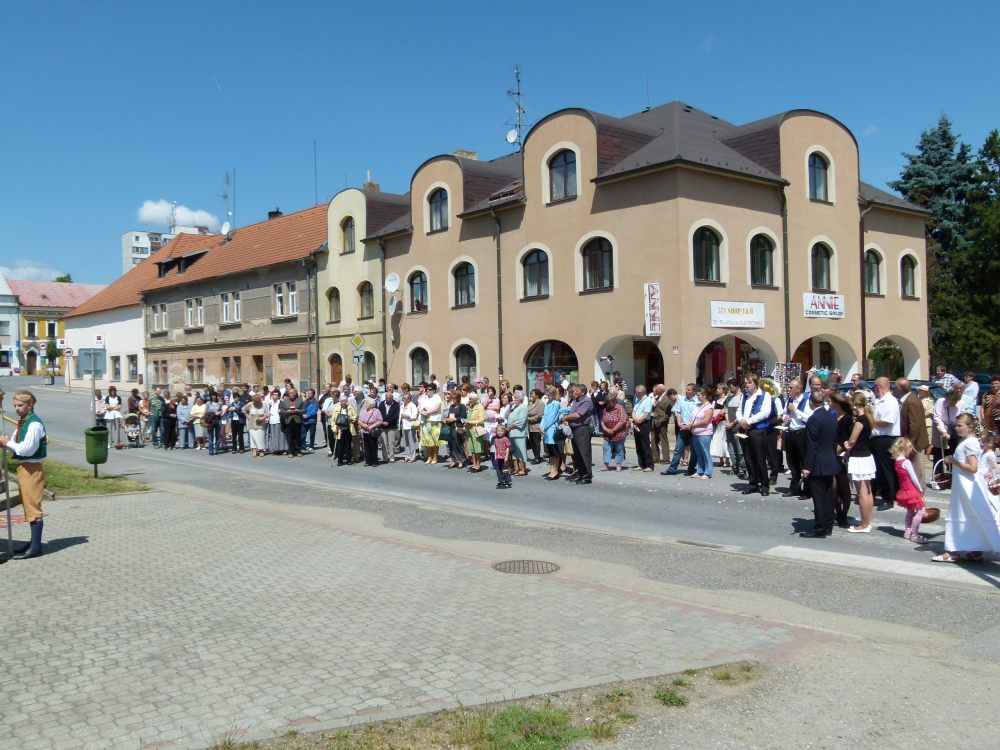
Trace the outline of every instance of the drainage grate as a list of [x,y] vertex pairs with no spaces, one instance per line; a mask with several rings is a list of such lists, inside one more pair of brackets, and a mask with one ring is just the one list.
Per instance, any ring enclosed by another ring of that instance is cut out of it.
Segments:
[[495,563],[492,567],[495,571],[510,574],[546,574],[553,573],[559,570],[560,566],[552,562],[536,560],[512,560]]

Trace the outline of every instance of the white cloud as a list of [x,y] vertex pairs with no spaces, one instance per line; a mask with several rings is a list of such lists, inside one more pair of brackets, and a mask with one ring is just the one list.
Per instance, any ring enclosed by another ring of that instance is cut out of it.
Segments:
[[[167,228],[171,227],[171,212],[172,204],[166,200],[162,199],[157,201],[146,200],[137,211],[137,218],[142,223]],[[212,229],[218,229],[220,225],[218,217],[206,211],[198,209],[191,209],[178,203],[174,208],[176,226],[206,226]]]
[[879,132],[877,126],[872,124],[865,128],[862,134],[865,137],[869,137],[874,135]]
[[64,275],[64,272],[48,264],[36,261],[21,259],[16,259],[11,266],[0,266],[0,275],[8,279],[36,281],[53,281],[56,277]]

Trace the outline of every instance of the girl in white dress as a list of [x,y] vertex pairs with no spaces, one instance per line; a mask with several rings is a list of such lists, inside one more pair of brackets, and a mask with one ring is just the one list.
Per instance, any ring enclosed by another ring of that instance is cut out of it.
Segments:
[[982,450],[976,431],[976,421],[970,414],[960,414],[955,422],[955,430],[961,441],[953,456],[944,459],[952,465],[952,478],[951,499],[946,525],[945,552],[931,559],[937,562],[957,562],[965,560],[977,561],[983,560],[986,554],[1000,553],[1000,499],[990,493],[986,482],[979,470]]

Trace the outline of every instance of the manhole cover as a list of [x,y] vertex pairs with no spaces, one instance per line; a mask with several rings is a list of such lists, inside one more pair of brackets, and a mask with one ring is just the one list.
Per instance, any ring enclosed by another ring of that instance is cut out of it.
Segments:
[[495,563],[492,567],[498,572],[510,574],[547,574],[555,572],[559,570],[560,566],[552,562],[536,560],[512,560]]

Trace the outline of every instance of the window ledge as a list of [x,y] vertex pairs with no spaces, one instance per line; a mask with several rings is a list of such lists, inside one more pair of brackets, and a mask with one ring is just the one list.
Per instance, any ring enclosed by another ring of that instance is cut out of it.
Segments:
[[164,337],[168,334],[168,330],[164,329],[165,330],[159,330],[151,331],[147,334],[151,337]]
[[242,321],[231,321],[227,322],[222,322],[218,324],[219,329],[229,329],[238,328],[242,326]]
[[810,197],[810,202],[812,203],[829,206],[833,206],[835,204],[831,201],[827,200],[818,198]]
[[194,326],[185,326],[183,330],[185,333],[189,333],[204,332],[204,325],[196,325]]
[[751,288],[760,290],[779,291],[780,289],[779,287],[774,285],[768,284],[751,284]]
[[358,316],[357,320],[359,321],[372,320],[374,319],[374,315],[368,315],[366,316]]
[[453,305],[451,309],[454,310],[473,308],[477,305],[473,301],[472,303],[460,304]]
[[864,297],[869,298],[884,299],[885,295],[881,293],[875,293],[865,292]]
[[602,293],[613,292],[615,288],[614,286],[609,286],[607,287],[601,287],[581,290],[577,293],[581,295],[597,294]]
[[342,256],[355,253],[355,250],[346,250],[339,253]]
[[412,310],[408,311],[407,315],[416,316],[426,315],[429,308],[425,306],[423,309],[417,310]]
[[337,318],[339,319],[333,319],[325,321],[327,325],[331,325],[340,324],[341,320],[341,319]]
[[543,294],[541,295],[527,296],[520,298],[519,302],[529,302],[540,301],[549,299],[550,294]]
[[837,292],[832,289],[812,288],[810,293],[819,294],[836,294]]
[[578,196],[574,195],[568,197],[556,200],[552,200],[546,204],[546,207],[554,206],[575,201]]
[[901,295],[901,299],[905,301],[919,301],[920,299],[919,297],[915,296],[905,295]]
[[274,315],[271,316],[271,322],[275,323],[292,322],[298,320],[298,313],[278,316]]
[[695,286],[715,287],[722,288],[726,287],[726,283],[721,281],[703,280],[697,280],[697,279],[693,282]]
[[448,231],[449,227],[447,226],[441,228],[429,230],[426,234],[428,235],[432,235],[444,233]]

